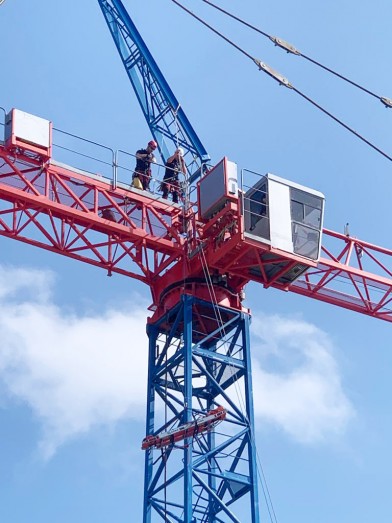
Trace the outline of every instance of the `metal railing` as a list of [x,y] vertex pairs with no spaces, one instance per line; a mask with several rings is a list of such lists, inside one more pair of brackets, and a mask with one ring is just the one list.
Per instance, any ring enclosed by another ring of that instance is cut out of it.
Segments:
[[[101,144],[61,130],[54,127],[53,132],[53,159],[56,163],[60,163],[72,170],[76,169],[83,172],[85,175],[98,176],[109,182],[113,188],[119,187],[127,189],[132,186],[132,179],[136,163],[136,155],[120,149],[116,150]],[[161,163],[155,162],[151,164],[152,177],[151,175],[149,192],[153,195],[160,196],[162,192],[161,187],[165,171],[167,167]],[[185,180],[185,176],[180,171],[180,186],[184,188]],[[193,197],[195,194],[195,187],[192,187],[189,192]]]
[[[52,156],[51,161],[56,164],[75,172],[79,172],[86,176],[97,177],[110,184],[113,189],[119,187],[129,190],[132,186],[132,179],[136,164],[136,155],[120,149],[116,150],[102,144],[62,130],[57,128],[53,128]],[[162,197],[162,183],[167,166],[155,161],[151,166],[150,194],[156,197]],[[187,187],[187,176],[179,171],[179,190],[180,202],[186,209],[196,204],[196,186]],[[5,109],[0,106],[0,144],[4,144],[5,136],[5,121],[7,113]],[[168,205],[172,203],[168,198]]]
[[5,138],[5,124],[6,112],[4,108],[2,107],[0,107],[0,143],[3,144],[4,144]]
[[115,168],[116,164],[115,159],[116,158],[114,150],[97,142],[92,141],[53,127],[53,145],[52,143],[53,158],[56,162],[60,162],[67,165],[82,171],[88,174],[98,175],[109,180],[113,183],[116,178]]

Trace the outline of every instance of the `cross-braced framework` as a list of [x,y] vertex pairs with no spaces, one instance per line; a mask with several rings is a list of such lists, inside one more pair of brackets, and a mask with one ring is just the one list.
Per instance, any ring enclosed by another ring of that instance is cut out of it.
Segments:
[[218,406],[224,406],[227,411],[226,418],[210,430],[160,448],[151,448],[146,451],[145,480],[144,523],[163,521],[188,523],[259,522],[256,457],[254,438],[253,409],[249,339],[249,314],[223,307],[183,294],[179,303],[156,322],[148,324],[149,346],[149,366],[146,435],[159,435],[196,421]]
[[185,151],[185,157],[190,175],[197,173],[196,177],[201,175],[200,166],[210,160],[209,156],[168,84],[130,17],[120,0],[98,0],[102,11],[129,78],[139,102],[145,118],[156,141],[160,152],[165,161],[171,156],[173,150],[180,145]]
[[45,163],[23,151],[9,153],[0,146],[0,234],[88,263],[107,269],[108,273],[119,273],[149,284],[154,277],[161,274],[183,256],[183,240],[180,232],[182,225],[182,209],[168,204],[143,191],[113,187],[111,180],[93,174],[87,175],[71,167],[57,165],[54,161]]

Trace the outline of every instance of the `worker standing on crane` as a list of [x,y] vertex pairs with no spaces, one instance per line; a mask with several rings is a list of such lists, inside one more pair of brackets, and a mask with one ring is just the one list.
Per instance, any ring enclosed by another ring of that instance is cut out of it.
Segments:
[[153,152],[157,147],[157,143],[152,139],[147,145],[146,149],[139,149],[136,153],[136,163],[135,170],[132,177],[132,186],[144,190],[150,190],[151,170],[151,163],[156,163],[156,159]]
[[178,198],[180,190],[179,173],[181,172],[185,175],[187,171],[185,161],[183,157],[184,151],[180,146],[171,157],[170,156],[165,164],[166,168],[163,180],[160,188],[163,194],[162,197],[166,200],[170,191],[173,203],[178,203]]

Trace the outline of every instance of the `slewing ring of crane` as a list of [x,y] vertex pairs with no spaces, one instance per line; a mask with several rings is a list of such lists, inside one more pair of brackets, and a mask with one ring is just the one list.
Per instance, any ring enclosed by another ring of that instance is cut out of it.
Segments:
[[[358,132],[294,86],[290,81],[277,71],[262,61],[253,56],[226,36],[182,4],[176,0],[170,0],[175,4],[201,23],[244,55],[251,60],[258,66],[259,70],[264,72],[280,84],[292,90],[308,102],[314,106],[374,150],[392,162],[392,157]],[[346,77],[338,73],[307,56],[303,54],[292,45],[282,39],[272,36],[207,0],[201,0],[241,23],[267,37],[278,46],[290,53],[304,58],[372,96],[377,98],[388,108],[392,108],[392,99],[380,96],[352,81]]]

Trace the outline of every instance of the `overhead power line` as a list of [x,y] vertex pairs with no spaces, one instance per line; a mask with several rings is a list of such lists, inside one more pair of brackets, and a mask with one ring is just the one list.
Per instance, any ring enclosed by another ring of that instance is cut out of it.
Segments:
[[312,58],[304,54],[288,42],[278,37],[269,34],[233,14],[208,0],[202,0],[202,1],[230,17],[267,38],[273,42],[277,46],[283,49],[287,52],[301,57],[352,85],[372,96],[378,99],[388,108],[392,108],[392,99],[378,95],[370,90],[351,80],[343,75],[324,65]]
[[[390,161],[392,161],[392,157],[385,152],[342,121],[291,84],[288,79],[262,61],[254,57],[234,42],[183,5],[176,0],[171,1],[216,34],[239,51],[257,65],[259,69],[264,72],[275,80],[280,84],[292,90],[332,119],[344,128]],[[392,100],[391,103],[392,108]]]

